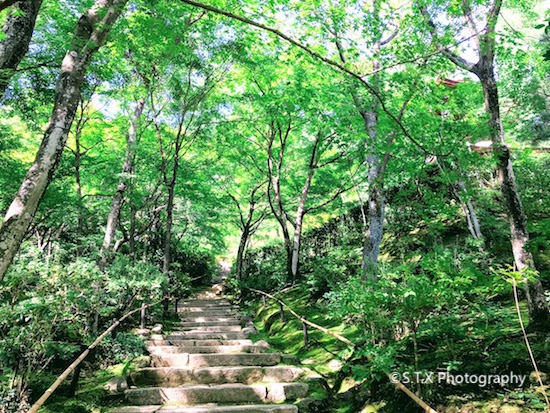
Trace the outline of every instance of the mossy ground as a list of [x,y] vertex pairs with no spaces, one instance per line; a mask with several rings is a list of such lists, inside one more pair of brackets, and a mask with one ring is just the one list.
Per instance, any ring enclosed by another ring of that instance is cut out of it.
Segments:
[[[302,323],[285,310],[285,322],[281,320],[279,303],[268,299],[264,308],[260,297],[254,296],[247,303],[247,308],[259,331],[252,340],[267,340],[273,349],[299,358],[302,364],[325,378],[330,387],[334,384],[335,377],[342,366],[342,360],[349,352],[346,345],[333,337],[313,328],[308,328],[310,345],[305,347]],[[536,386],[532,386],[520,392],[505,388],[500,391],[460,394],[459,397],[445,396],[444,403],[434,403],[440,411],[460,413],[494,413],[541,412],[545,407],[543,396],[537,392]],[[491,344],[491,358],[497,363],[513,360],[520,357],[530,364],[513,303],[504,303],[496,312],[495,316],[501,321],[498,325],[485,325],[482,336],[476,336],[472,343]],[[277,296],[300,315],[347,338],[356,343],[360,336],[360,331],[354,326],[347,326],[331,318],[321,306],[313,304],[306,289],[297,286]],[[394,411],[395,405],[384,400],[367,400],[360,413],[383,412]],[[547,351],[550,344],[544,337],[530,335],[536,354],[542,355],[539,366],[547,367]],[[342,399],[332,410],[338,413],[358,413]],[[342,394],[357,384],[353,379],[345,379],[338,392]],[[310,397],[326,398],[328,395],[325,389],[315,387]],[[455,343],[447,348],[443,345],[441,351],[454,351],[459,343]],[[521,307],[523,319],[528,319],[526,306],[522,303]],[[465,319],[461,322],[465,325],[475,324],[475,320]],[[422,358],[429,360],[429,354],[424,354]]]

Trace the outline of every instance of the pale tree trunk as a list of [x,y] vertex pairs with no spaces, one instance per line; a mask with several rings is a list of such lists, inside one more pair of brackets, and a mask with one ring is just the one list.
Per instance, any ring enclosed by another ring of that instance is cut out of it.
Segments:
[[0,230],[0,280],[2,280],[17,252],[45,191],[58,164],[74,119],[80,98],[85,75],[89,62],[94,54],[104,42],[111,28],[122,12],[127,0],[97,0],[92,8],[79,19],[74,39],[70,50],[63,59],[60,76],[57,82],[54,106],[51,117],[36,157],[21,186],[6,214]]
[[[163,273],[168,274],[170,270],[171,258],[171,246],[172,234],[173,218],[173,214],[175,195],[175,178],[171,184],[168,188],[168,197],[166,207],[166,225],[163,246]],[[176,171],[173,173],[177,173]]]
[[[367,212],[368,228],[364,236],[362,258],[362,267],[366,278],[376,281],[378,277],[378,258],[383,235],[385,214],[385,193],[383,185],[383,164],[390,158],[386,156],[383,163],[377,153],[376,145],[378,138],[378,114],[380,106],[378,100],[373,97],[366,108],[356,91],[352,90],[351,94],[357,110],[363,119],[367,136],[366,143],[367,155],[365,161],[368,172],[368,181],[369,191],[367,205]],[[381,67],[379,58],[382,45],[390,42],[394,38],[394,34],[387,40],[383,41],[379,38],[372,45],[373,56],[372,65],[373,63],[372,87],[377,94],[380,90],[380,77],[378,73]],[[342,62],[346,64],[345,51],[335,31],[337,49]],[[378,17],[380,4],[375,0],[373,7],[373,13]],[[399,116],[401,118],[406,102]]]
[[83,211],[83,197],[81,177],[81,170],[82,154],[80,141],[81,135],[80,131],[76,131],[75,136],[74,164],[74,168],[76,189],[78,201],[78,228],[81,232],[84,226]]
[[[291,129],[290,121],[285,131],[279,125],[279,136],[280,144],[278,160],[275,166],[273,155],[273,145],[276,132],[273,124],[268,145],[268,167],[269,177],[267,193],[270,206],[273,214],[281,227],[286,255],[286,269],[288,282],[292,282],[292,244],[289,231],[287,225],[289,221],[288,216],[283,204],[280,185],[281,173],[285,152],[287,139]],[[272,191],[275,196],[274,200],[272,196]]]
[[466,194],[466,188],[464,182],[460,181],[456,185],[455,196],[461,205],[467,221],[467,225],[471,235],[475,239],[479,239],[483,238],[479,222],[475,208],[471,200],[465,200],[462,194]]
[[[463,180],[459,179],[456,183],[450,183],[452,194],[455,199],[460,205],[466,218],[467,226],[472,238],[476,239],[480,239],[483,237],[475,208],[472,201],[468,199],[466,186]],[[445,164],[436,159],[437,165],[441,173],[445,173],[444,165]]]
[[376,154],[375,142],[378,136],[378,117],[377,104],[373,104],[373,108],[365,113],[364,117],[369,141],[369,153],[366,160],[368,171],[369,194],[367,203],[368,217],[368,229],[364,241],[363,248],[362,267],[365,272],[367,277],[376,281],[379,252],[383,234],[385,211],[385,198],[382,178],[381,175],[382,168],[380,159]]
[[[3,28],[3,32],[5,36],[0,43],[0,97],[3,95],[12,76],[22,60],[28,51],[32,36],[34,31],[36,20],[42,4],[42,0],[27,0],[15,2],[13,9],[7,18]],[[1,2],[0,7],[7,2]]]
[[111,250],[115,239],[116,230],[120,217],[125,193],[129,186],[131,181],[131,177],[134,171],[134,164],[137,150],[138,138],[138,130],[139,124],[145,105],[145,99],[141,99],[136,102],[136,106],[133,115],[131,119],[126,141],[127,145],[124,163],[117,190],[112,199],[102,246],[102,267],[104,267],[107,261],[109,251]]
[[[502,4],[502,0],[494,0],[487,14],[486,25],[482,31],[478,31],[468,0],[462,3],[464,16],[466,20],[479,56],[478,62],[474,64],[459,56],[442,45],[438,46],[442,53],[456,65],[476,75],[480,81],[484,92],[485,109],[489,117],[488,121],[489,131],[494,153],[497,159],[497,176],[510,225],[511,243],[515,267],[520,271],[534,267],[532,255],[525,249],[529,239],[526,216],[521,201],[515,178],[512,161],[509,149],[505,141],[505,135],[500,114],[500,107],[498,87],[496,81],[494,64],[496,40],[496,27]],[[550,330],[550,314],[541,281],[526,282],[526,293],[529,311],[530,326],[533,330],[546,331]],[[434,24],[425,6],[419,6],[420,11],[426,19],[433,36],[439,41]]]
[[314,174],[315,169],[311,167],[303,187],[297,210],[296,215],[294,229],[292,251],[291,267],[292,275],[292,281],[296,281],[299,273],[299,263],[303,222],[305,214],[305,207],[309,191]]
[[299,274],[299,266],[303,221],[306,213],[306,209],[305,207],[310,189],[318,163],[320,152],[319,147],[321,143],[321,133],[319,132],[314,142],[308,167],[308,174],[304,183],[298,205],[295,218],[293,239],[291,265],[292,282],[296,281]]
[[241,206],[238,200],[230,194],[229,195],[235,202],[239,212],[240,218],[241,233],[236,260],[236,273],[237,279],[241,280],[244,272],[244,260],[246,251],[252,236],[256,231],[266,215],[265,209],[258,218],[254,218],[254,215],[257,209],[257,204],[256,193],[262,188],[265,183],[262,183],[253,189],[250,196],[248,212],[246,218],[242,212]]

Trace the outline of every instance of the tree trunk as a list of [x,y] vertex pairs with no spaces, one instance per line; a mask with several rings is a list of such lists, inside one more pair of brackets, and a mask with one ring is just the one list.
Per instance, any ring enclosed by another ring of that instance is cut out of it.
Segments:
[[175,194],[175,179],[168,189],[168,197],[166,207],[166,226],[163,245],[163,271],[165,274],[169,274],[171,261],[171,246],[173,218],[173,213]]
[[81,134],[79,130],[75,134],[74,168],[76,189],[78,201],[78,227],[79,231],[82,231],[84,227],[83,208],[83,198],[81,178],[81,167],[82,155],[80,141]]
[[[379,105],[377,101],[372,101],[367,111],[361,111],[364,119],[367,136],[367,147],[368,153],[366,159],[366,165],[368,169],[368,175],[369,193],[367,209],[368,209],[368,229],[365,235],[363,246],[362,267],[366,277],[376,281],[378,277],[377,274],[378,260],[383,234],[385,211],[385,198],[383,184],[381,177],[381,160],[376,154],[376,142],[378,138],[378,111]],[[373,63],[374,70],[380,69],[380,62],[376,58]],[[379,76],[375,74],[374,87],[378,88]],[[378,52],[380,47],[378,42],[376,49]]]
[[54,106],[51,117],[36,157],[21,186],[6,214],[0,230],[0,281],[2,280],[20,246],[26,232],[32,220],[44,193],[57,167],[73,122],[80,98],[85,74],[89,63],[93,55],[104,42],[112,26],[120,15],[127,0],[97,0],[94,6],[79,19],[75,35],[70,50],[65,56],[62,63],[61,72],[57,82]]
[[1,11],[15,4],[18,0],[0,0],[0,11]]
[[140,99],[136,105],[127,136],[127,147],[125,156],[125,160],[117,190],[112,199],[106,227],[102,249],[102,267],[104,267],[107,261],[108,252],[111,250],[114,240],[117,226],[119,221],[124,199],[124,195],[130,183],[132,175],[134,171],[134,164],[136,155],[138,139],[138,125],[144,109],[145,103],[145,99]]
[[[480,69],[477,73],[483,87],[485,102],[485,108],[489,115],[489,131],[495,153],[497,157],[497,174],[507,212],[508,218],[510,224],[512,249],[515,265],[519,271],[534,267],[533,257],[526,249],[526,245],[529,240],[527,222],[517,186],[509,149],[505,142],[504,131],[500,115],[498,88],[496,83],[492,61],[491,63],[481,60]],[[530,328],[539,331],[548,331],[550,327],[550,314],[542,286],[540,281],[528,281],[526,285],[526,294],[529,310]]]
[[[270,207],[281,228],[283,236],[285,252],[286,252],[286,270],[288,282],[291,282],[293,277],[292,268],[292,253],[293,249],[287,224],[288,224],[288,217],[283,205],[280,187],[280,172],[282,168],[286,143],[286,139],[281,140],[281,147],[279,150],[279,157],[276,168],[273,164],[273,157],[272,150],[273,140],[270,141],[268,147],[268,160],[269,182],[267,191]],[[272,199],[271,192],[275,195],[275,200]],[[291,130],[287,128],[287,134]]]
[[483,237],[480,226],[475,209],[473,203],[469,200],[465,201],[462,195],[466,193],[466,190],[464,182],[460,181],[456,184],[455,196],[461,205],[461,206],[466,217],[468,229],[469,229],[470,233],[474,239],[480,239]]
[[242,279],[244,260],[244,256],[250,235],[250,228],[245,226],[242,231],[239,245],[237,253],[236,266],[236,275],[238,280]]
[[[299,273],[299,263],[303,222],[305,214],[305,206],[311,184],[315,171],[315,165],[310,165],[309,172],[303,187],[299,203],[296,214],[292,250],[291,266],[292,282],[296,281]],[[316,156],[314,148],[313,157]]]
[[3,95],[12,76],[22,60],[28,51],[31,40],[34,30],[37,17],[42,4],[42,0],[27,0],[25,1],[19,1],[14,4],[14,9],[7,18],[4,25],[3,30],[5,36],[0,43],[0,97]]

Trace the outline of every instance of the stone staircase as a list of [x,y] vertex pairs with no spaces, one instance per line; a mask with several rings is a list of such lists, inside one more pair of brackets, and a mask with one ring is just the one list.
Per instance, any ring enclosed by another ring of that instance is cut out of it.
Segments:
[[214,286],[212,290],[196,298],[178,303],[178,311],[181,320],[172,333],[152,335],[147,343],[151,358],[150,366],[138,369],[131,374],[132,388],[126,391],[126,399],[131,406],[117,408],[113,413],[297,413],[299,409],[291,402],[306,397],[309,385],[299,381],[305,378],[305,371],[299,367],[285,364],[287,357],[279,353],[270,352],[267,343],[255,344],[247,337],[254,330],[251,325],[243,326],[243,320],[229,302],[219,296],[219,287]]

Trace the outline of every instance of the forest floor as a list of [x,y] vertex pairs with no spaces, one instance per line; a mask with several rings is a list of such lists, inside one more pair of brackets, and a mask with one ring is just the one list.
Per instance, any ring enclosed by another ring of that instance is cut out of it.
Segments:
[[[285,321],[281,321],[279,305],[273,301],[268,300],[265,308],[260,297],[249,303],[248,311],[255,319],[259,333],[251,338],[255,340],[262,339],[268,341],[272,347],[286,352],[299,358],[304,365],[322,375],[332,387],[343,365],[342,359],[348,354],[345,345],[332,337],[318,330],[309,329],[309,345],[305,346],[301,322],[293,317],[286,317]],[[425,388],[429,401],[439,412],[452,413],[503,413],[542,412],[546,408],[543,395],[538,392],[531,373],[531,385],[523,389],[484,390],[463,392],[458,387],[452,395],[446,389],[441,395]],[[501,325],[490,326],[486,331],[486,337],[480,338],[483,343],[489,342],[494,345],[495,360],[514,359],[519,355],[528,359],[528,354],[520,330],[513,304],[502,306],[499,316],[508,322]],[[291,308],[309,320],[344,336],[356,343],[361,333],[356,326],[347,326],[330,318],[321,306],[312,305],[308,292],[298,286],[286,291],[279,297]],[[373,395],[369,389],[361,389],[360,384],[348,377],[343,382],[336,396],[337,403],[334,412],[343,413],[358,413],[346,400],[362,394],[366,399],[360,413],[379,412],[394,412],[394,406],[388,406],[380,394]],[[536,354],[544,355],[538,363],[542,371],[548,366],[548,357],[550,353],[550,338],[530,335]],[[401,411],[418,411],[418,406],[411,405]],[[522,312],[526,313],[526,307],[522,304]],[[549,387],[545,386],[545,392],[549,394]],[[510,352],[510,348],[515,349],[515,353]],[[428,360],[430,355],[423,357]]]

